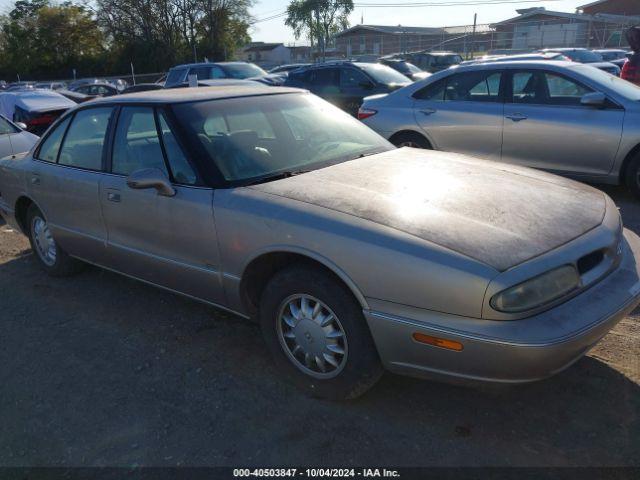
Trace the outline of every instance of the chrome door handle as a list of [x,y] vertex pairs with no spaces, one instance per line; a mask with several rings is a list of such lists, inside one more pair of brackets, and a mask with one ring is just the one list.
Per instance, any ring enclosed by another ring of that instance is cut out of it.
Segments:
[[437,112],[437,110],[435,109],[422,109],[424,110],[420,110],[420,114],[421,113],[424,115],[431,115]]
[[39,177],[35,176],[31,178],[31,184],[34,185],[40,185],[41,181]]
[[108,192],[107,195],[107,200],[112,202],[116,202],[116,203],[120,202],[121,198],[120,194],[112,192]]
[[518,113],[513,113],[515,114],[510,114],[506,115],[506,118],[510,119],[515,122],[519,122],[527,119],[528,117],[522,114]]

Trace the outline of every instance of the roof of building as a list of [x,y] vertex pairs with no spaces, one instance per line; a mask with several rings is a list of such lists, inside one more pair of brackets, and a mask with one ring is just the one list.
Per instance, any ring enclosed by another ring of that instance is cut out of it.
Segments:
[[542,15],[586,22],[594,21],[608,23],[630,23],[638,21],[640,17],[636,16],[629,16],[610,14],[598,14],[592,15],[581,13],[576,13],[562,12],[547,10],[543,7],[535,7],[533,8],[518,10],[520,15],[489,25],[493,27],[523,20],[535,16]]
[[443,28],[429,27],[412,27],[399,25],[397,26],[393,26],[371,25],[359,24],[345,30],[335,35],[339,37],[358,30],[367,30],[381,33],[403,35],[409,34],[414,35],[421,35],[438,34],[443,32]]
[[283,43],[265,43],[260,42],[251,44],[244,49],[245,52],[271,51],[280,46],[284,46]]
[[598,4],[606,3],[610,0],[596,0],[598,1],[594,1],[587,4],[578,6],[577,9],[589,8],[588,7],[599,5]]
[[[364,30],[381,33],[396,35],[431,35],[454,34],[462,34],[467,33],[471,34],[473,28],[468,26],[434,27],[417,27],[397,25],[398,26],[369,25],[361,24],[347,29],[336,35],[338,37],[360,30]],[[476,33],[482,33],[492,30],[486,25],[476,25]]]
[[197,101],[244,97],[262,95],[292,93],[303,92],[303,90],[293,88],[275,87],[266,88],[262,85],[253,83],[240,86],[239,85],[167,89],[140,92],[100,98],[82,105],[105,103],[115,104],[128,103],[177,103]]

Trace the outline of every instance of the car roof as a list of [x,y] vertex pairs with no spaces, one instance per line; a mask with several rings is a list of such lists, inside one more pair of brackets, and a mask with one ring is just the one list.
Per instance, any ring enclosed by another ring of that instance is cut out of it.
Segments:
[[574,68],[583,66],[584,64],[575,62],[565,61],[533,60],[517,60],[504,61],[487,61],[470,64],[455,66],[444,71],[447,72],[451,72],[469,70],[494,68],[506,68],[510,67],[519,68],[527,67],[552,68]]
[[137,92],[115,96],[100,98],[87,103],[93,105],[105,103],[115,104],[136,103],[156,103],[160,104],[189,102],[254,96],[305,92],[305,90],[283,87],[272,87],[266,88],[261,83],[256,85],[200,87],[155,90],[149,91]]
[[221,65],[243,65],[248,63],[246,62],[200,62],[198,63],[194,63],[182,64],[171,67],[170,71],[171,70],[182,68],[187,68],[204,66]]

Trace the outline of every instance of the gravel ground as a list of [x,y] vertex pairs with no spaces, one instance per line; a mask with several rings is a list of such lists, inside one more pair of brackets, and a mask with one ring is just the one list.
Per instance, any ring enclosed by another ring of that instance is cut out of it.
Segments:
[[[586,357],[560,375],[537,384],[501,389],[472,389],[388,375],[363,398],[347,403],[334,403],[306,398],[293,388],[280,382],[256,326],[220,311],[93,267],[70,279],[49,279],[37,267],[24,237],[0,225],[0,466],[176,466],[300,465],[477,466],[601,466],[640,465],[638,442],[640,438],[640,326],[637,312],[625,319]],[[640,204],[617,187],[606,190],[620,204],[627,227],[640,233]]]

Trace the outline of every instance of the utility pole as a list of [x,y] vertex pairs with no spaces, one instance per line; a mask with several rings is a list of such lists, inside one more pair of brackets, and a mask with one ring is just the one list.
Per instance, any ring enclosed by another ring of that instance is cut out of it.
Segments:
[[477,13],[474,13],[474,20],[472,34],[471,51],[472,51],[471,56],[472,60],[475,56],[475,53],[476,49],[475,40],[477,24]]

